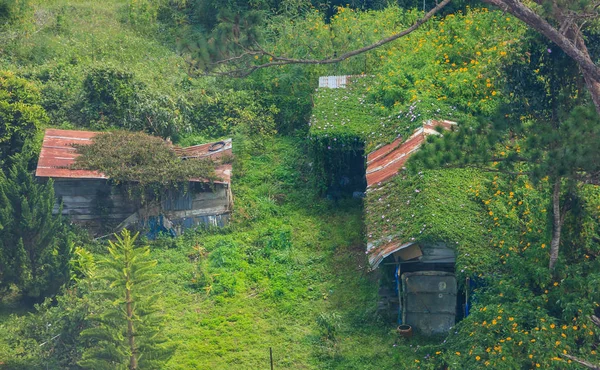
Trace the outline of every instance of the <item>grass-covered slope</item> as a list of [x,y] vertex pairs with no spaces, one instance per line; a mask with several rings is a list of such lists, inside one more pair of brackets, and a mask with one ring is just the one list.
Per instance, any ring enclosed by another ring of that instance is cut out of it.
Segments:
[[266,143],[267,149],[262,154],[250,156],[239,150],[233,187],[236,200],[233,226],[228,230],[197,234],[174,241],[175,248],[154,248],[153,253],[158,259],[161,272],[168,336],[180,344],[168,366],[174,369],[226,369],[230,368],[253,369],[269,366],[269,347],[273,348],[275,367],[291,369],[375,369],[388,368],[414,361],[414,355],[408,346],[398,350],[393,344],[399,339],[379,318],[376,312],[378,283],[376,273],[368,273],[362,241],[362,220],[359,203],[336,204],[316,199],[303,178],[307,169],[302,147],[295,139],[281,139]]

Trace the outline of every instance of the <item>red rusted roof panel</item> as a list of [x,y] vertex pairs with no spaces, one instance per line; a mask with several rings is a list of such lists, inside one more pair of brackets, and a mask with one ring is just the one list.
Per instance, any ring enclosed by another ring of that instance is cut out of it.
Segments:
[[400,136],[399,138],[398,138],[390,144],[384,146],[368,154],[367,159],[367,164],[369,164],[374,161],[386,156],[387,155],[392,151],[396,149],[401,145],[403,140]]
[[[36,171],[36,177],[69,178],[102,179],[108,178],[105,175],[97,171],[71,169],[70,166],[74,164],[76,156],[79,156],[74,145],[87,145],[91,143],[93,137],[100,133],[89,131],[47,129],[45,133]],[[225,155],[231,155],[232,151],[232,143],[231,138],[220,142],[210,143],[185,148],[175,147],[172,148],[180,157],[188,159],[197,158],[207,158],[218,159]],[[222,183],[229,183],[231,179],[231,164],[224,164],[215,169],[216,174],[222,180],[215,182]],[[205,182],[205,180],[199,179],[193,179],[190,181]]]
[[44,138],[36,172],[36,176],[41,177],[66,178],[77,178],[100,179],[106,178],[103,174],[96,171],[82,170],[74,170],[69,168],[74,162],[78,154],[73,144],[86,145],[91,143],[91,138],[99,132],[69,130],[47,129]]
[[424,123],[422,127],[418,128],[406,141],[402,142],[401,138],[396,139],[395,141],[372,152],[367,157],[367,168],[366,172],[367,188],[377,186],[395,176],[404,165],[412,153],[418,149],[423,143],[428,135],[437,133],[435,127],[442,127],[450,130],[455,123],[450,121],[429,121]]

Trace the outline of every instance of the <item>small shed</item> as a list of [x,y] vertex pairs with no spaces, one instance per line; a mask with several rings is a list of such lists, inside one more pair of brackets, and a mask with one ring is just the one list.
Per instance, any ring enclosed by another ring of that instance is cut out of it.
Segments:
[[[444,194],[443,181],[428,182],[430,188],[406,189],[407,184],[415,184],[415,181],[403,183],[401,179],[396,179],[412,153],[418,150],[429,134],[439,135],[438,128],[451,129],[456,123],[449,121],[427,121],[407,139],[400,138],[368,154],[366,175],[367,185],[367,198],[365,207],[367,222],[367,256],[372,271],[383,265],[390,277],[383,277],[389,283],[383,289],[385,299],[393,304],[387,306],[397,311],[398,323],[411,325],[415,330],[427,335],[447,332],[455,323],[457,312],[457,282],[454,272],[456,257],[455,249],[449,245],[450,240],[445,240],[446,235],[437,235],[435,224],[440,218],[435,216],[437,212],[445,212],[445,200],[437,199],[441,207],[437,208],[435,199],[428,200],[424,198],[437,194]],[[419,213],[431,213],[426,215]]]
[[[69,217],[72,221],[84,225],[94,234],[113,230],[124,227],[145,227],[150,229],[150,236],[154,236],[158,231],[164,231],[174,234],[181,234],[185,229],[202,225],[221,226],[227,224],[232,207],[232,197],[230,185],[232,167],[230,163],[220,164],[215,170],[218,180],[211,184],[202,179],[190,179],[187,185],[171,190],[145,205],[131,199],[121,185],[115,185],[103,174],[97,171],[71,169],[77,154],[74,144],[81,145],[91,144],[93,137],[100,132],[69,130],[46,129],[35,175],[42,180],[53,179],[56,199],[55,212],[59,212],[62,203],[62,214]],[[183,148],[172,146],[174,152],[185,161],[200,158],[218,159],[232,154],[232,139]]]

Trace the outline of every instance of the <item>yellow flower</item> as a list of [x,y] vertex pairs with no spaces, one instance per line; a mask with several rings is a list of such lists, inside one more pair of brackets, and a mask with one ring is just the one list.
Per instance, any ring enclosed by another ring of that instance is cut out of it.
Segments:
[[456,352],[455,351],[456,355],[460,356],[461,353],[460,352]]
[[555,324],[551,324],[550,327],[552,329],[556,328],[555,327]]
[[477,356],[475,357],[476,361],[480,361],[481,357],[479,356]]

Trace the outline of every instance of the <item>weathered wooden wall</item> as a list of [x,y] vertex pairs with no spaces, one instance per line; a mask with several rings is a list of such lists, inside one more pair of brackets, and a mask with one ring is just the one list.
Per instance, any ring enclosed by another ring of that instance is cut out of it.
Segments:
[[54,184],[55,194],[57,201],[54,212],[58,212],[60,201],[63,205],[62,214],[69,217],[72,221],[84,223],[93,231],[100,228],[104,222],[116,225],[129,218],[133,218],[144,224],[148,218],[162,214],[170,220],[179,234],[186,229],[204,224],[212,226],[224,226],[228,221],[232,205],[231,192],[228,184],[215,184],[211,186],[199,183],[190,183],[187,189],[175,189],[170,191],[163,197],[160,208],[152,206],[140,209],[140,205],[132,201],[121,187],[112,185],[107,179],[55,179]]
[[106,179],[54,179],[54,189],[57,200],[55,207],[55,212],[58,212],[58,206],[61,201],[63,205],[62,214],[68,216],[74,221],[102,221],[107,219],[119,222],[127,217],[132,213],[136,211],[137,207],[119,187],[110,185]]

